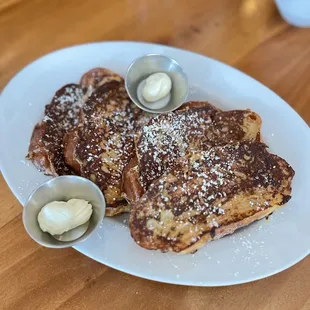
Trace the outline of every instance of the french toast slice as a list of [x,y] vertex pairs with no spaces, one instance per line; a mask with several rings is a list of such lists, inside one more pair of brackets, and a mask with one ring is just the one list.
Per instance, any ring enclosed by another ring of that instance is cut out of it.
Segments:
[[66,132],[72,129],[78,122],[78,116],[85,101],[85,97],[81,88],[76,84],[69,84],[64,86],[56,92],[50,104],[46,105],[45,110],[45,115],[42,121],[36,125],[33,131],[28,151],[27,159],[31,160],[38,170],[43,171],[46,175],[50,175],[54,176],[72,174],[72,169],[65,162],[64,155],[63,138]]
[[134,142],[133,137],[135,125],[135,120],[139,113],[129,98],[126,92],[123,79],[119,79],[107,80],[94,91],[85,103],[81,112],[79,124],[76,128],[72,130],[66,135],[64,140],[65,148],[64,152],[66,161],[75,171],[78,174],[93,181],[104,193],[107,205],[106,214],[112,216],[123,212],[128,211],[128,205],[121,194],[121,179],[124,167],[128,164],[134,153]]
[[206,151],[195,152],[179,160],[173,169],[152,183],[139,201],[133,204],[129,223],[131,234],[136,243],[146,249],[176,252],[182,254],[193,253],[209,241],[220,238],[233,232],[237,229],[267,216],[290,200],[291,190],[291,183],[295,172],[284,159],[269,153],[263,143],[246,141],[212,148]]
[[135,138],[136,158],[131,160],[136,162],[137,166],[125,167],[123,178],[123,194],[126,199],[132,202],[137,201],[154,180],[160,177],[163,173],[172,168],[178,159],[194,151],[205,150],[213,146],[223,145],[239,141],[259,141],[260,137],[261,119],[257,114],[249,110],[221,111],[210,104],[206,102],[191,102],[182,106],[180,110],[166,114],[162,114],[151,119],[138,133]]
[[[143,194],[145,189],[142,185],[140,179],[140,170],[138,157],[138,153],[137,151],[124,170],[122,178],[122,194],[125,199],[130,202],[134,202],[138,201]],[[169,114],[169,115],[173,115],[175,113],[182,114],[188,111],[192,111],[196,109],[204,109],[206,120],[208,121],[210,120],[210,116],[220,111],[219,109],[207,102],[201,102],[199,101],[195,102],[191,101],[183,104],[178,110]],[[143,116],[146,114],[144,114],[138,122],[137,130],[137,134],[135,136],[135,146],[139,145],[139,140],[142,134],[143,127],[148,125],[152,118],[156,118],[155,114]],[[178,154],[168,154],[168,156],[174,156],[178,157]],[[166,118],[166,116],[156,116],[162,118]]]
[[89,96],[100,86],[110,81],[122,81],[121,77],[111,71],[104,68],[94,68],[83,75],[80,81],[80,85],[74,84],[70,84],[66,85],[57,91],[50,104],[45,107],[45,116],[42,122],[38,123],[34,128],[29,147],[27,159],[31,160],[38,170],[43,171],[45,174],[54,176],[72,174],[72,166],[74,171],[78,170],[79,165],[72,160],[66,163],[64,157],[64,152],[63,139],[66,134],[70,132],[65,141],[69,141],[70,135],[75,136],[74,130],[76,125],[78,124],[80,109]]

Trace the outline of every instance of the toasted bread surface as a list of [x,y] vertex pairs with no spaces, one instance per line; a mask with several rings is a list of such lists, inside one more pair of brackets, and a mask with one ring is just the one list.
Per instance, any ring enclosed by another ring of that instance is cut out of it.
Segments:
[[294,175],[294,171],[285,160],[268,152],[265,145],[261,143],[245,141],[212,148],[206,151],[195,152],[178,161],[174,168],[152,183],[139,201],[132,205],[132,209],[130,217],[130,229],[133,239],[142,247],[153,250],[169,251],[181,253],[191,253],[199,248],[209,241],[231,233],[236,229],[249,224],[271,213],[289,200],[291,193],[291,182]]
[[65,163],[64,152],[63,138],[67,131],[71,130],[78,122],[78,116],[85,100],[85,97],[79,85],[73,84],[66,85],[56,92],[50,104],[46,105],[45,110],[45,115],[42,121],[35,126],[31,139],[28,152],[27,158],[32,161],[35,166],[46,174],[54,176],[72,174],[72,169]]
[[121,186],[123,169],[128,164],[134,153],[134,145],[133,136],[136,116],[138,115],[132,103],[129,99],[125,90],[123,81],[120,77],[120,81],[114,80],[105,82],[95,90],[85,103],[81,112],[79,125],[65,137],[65,153],[66,161],[78,174],[91,180],[98,185],[105,195],[107,206],[107,215],[115,215],[128,209],[127,203],[121,195]]
[[[257,114],[249,110],[241,110],[227,111],[223,112],[206,102],[190,102],[181,107],[178,111],[160,115],[151,119],[147,125],[143,126],[136,136],[135,141],[136,149],[137,167],[124,170],[128,175],[123,177],[128,181],[124,185],[123,191],[126,198],[130,201],[135,202],[141,197],[141,193],[140,186],[143,190],[147,190],[151,183],[158,178],[165,172],[173,167],[178,159],[194,151],[201,150],[206,150],[212,146],[223,145],[240,141],[259,141],[260,137],[261,119]],[[139,191],[133,192],[136,187]]]

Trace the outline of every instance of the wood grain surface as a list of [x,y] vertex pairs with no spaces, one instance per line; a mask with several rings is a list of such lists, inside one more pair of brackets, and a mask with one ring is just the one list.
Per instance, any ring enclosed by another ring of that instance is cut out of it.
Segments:
[[[0,90],[25,65],[48,52],[68,46],[87,42],[113,40],[130,40],[154,42],[182,48],[209,56],[236,67],[262,82],[280,95],[310,124],[310,29],[297,29],[286,24],[280,17],[272,0],[169,0],[163,1],[145,0],[0,0]],[[292,268],[269,278],[252,283],[237,286],[218,288],[197,288],[161,284],[131,276],[111,269],[88,258],[71,249],[51,250],[40,247],[27,236],[22,225],[21,214],[22,209],[0,176],[0,309],[171,309],[293,309],[310,310],[310,257],[306,258]]]

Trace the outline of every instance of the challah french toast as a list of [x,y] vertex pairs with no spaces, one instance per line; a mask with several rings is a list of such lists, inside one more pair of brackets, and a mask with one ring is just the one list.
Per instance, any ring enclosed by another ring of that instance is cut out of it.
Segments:
[[[163,173],[172,168],[177,160],[193,151],[206,150],[211,147],[239,141],[259,141],[260,137],[261,119],[257,114],[249,110],[236,110],[223,112],[206,102],[191,102],[186,104],[177,111],[159,115],[151,119],[148,124],[142,127],[135,138],[136,156],[124,171],[123,180],[123,194],[127,200],[133,202],[137,201],[154,180],[160,177]],[[134,161],[137,165],[132,165]]]
[[145,249],[177,252],[182,254],[194,252],[207,242],[232,233],[237,229],[269,215],[288,201],[291,196],[291,182],[294,175],[294,171],[285,160],[268,152],[265,145],[261,143],[245,141],[212,148],[206,151],[195,152],[181,159],[176,163],[174,168],[152,183],[139,201],[133,205],[130,217],[130,228],[131,234],[136,243]]
[[63,138],[65,133],[78,124],[78,116],[85,101],[85,97],[81,88],[76,84],[68,84],[57,91],[50,104],[46,105],[45,110],[45,115],[42,121],[36,125],[33,131],[28,152],[27,159],[31,160],[36,167],[47,175],[57,176],[62,175],[71,174],[72,172],[71,168],[65,163],[64,156]]
[[105,195],[107,206],[107,215],[111,216],[126,211],[128,207],[127,203],[121,195],[121,179],[123,170],[134,154],[134,145],[133,136],[136,113],[135,108],[126,93],[123,80],[120,78],[112,80],[108,79],[97,88],[85,103],[81,112],[79,124],[77,128],[68,133],[65,138],[65,154],[66,162],[80,175],[91,180],[98,185]]

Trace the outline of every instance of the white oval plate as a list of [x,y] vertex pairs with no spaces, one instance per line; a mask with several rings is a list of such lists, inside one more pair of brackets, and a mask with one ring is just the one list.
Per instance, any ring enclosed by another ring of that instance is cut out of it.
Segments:
[[160,45],[126,42],[109,42],[77,46],[54,52],[34,62],[25,68],[13,78],[4,90],[0,98],[0,159],[2,173],[14,194],[22,204],[34,189],[48,178],[34,168],[25,158],[33,127],[43,116],[44,106],[49,103],[55,91],[67,83],[78,82],[82,74],[91,68],[100,66],[108,68],[124,76],[127,68],[134,59],[148,53],[159,53],[175,58],[187,72],[191,86],[190,99],[207,100],[224,109],[242,109],[249,108],[261,115],[263,122],[262,135],[265,142],[270,146],[270,150],[286,159],[296,171],[293,186],[293,197],[287,205],[271,216],[269,220],[262,220],[220,240],[208,244],[195,254],[182,256],[148,251],[137,246],[131,239],[127,224],[127,216],[105,219],[101,228],[89,239],[76,247],[78,251],[108,266],[140,277],[168,283],[199,286],[216,286],[229,285],[247,282],[266,277],[279,272],[293,265],[309,254],[310,236],[309,220],[310,216],[309,195],[310,185],[310,133],[309,128],[293,109],[274,93],[258,82],[235,69],[209,58],[185,51]]

